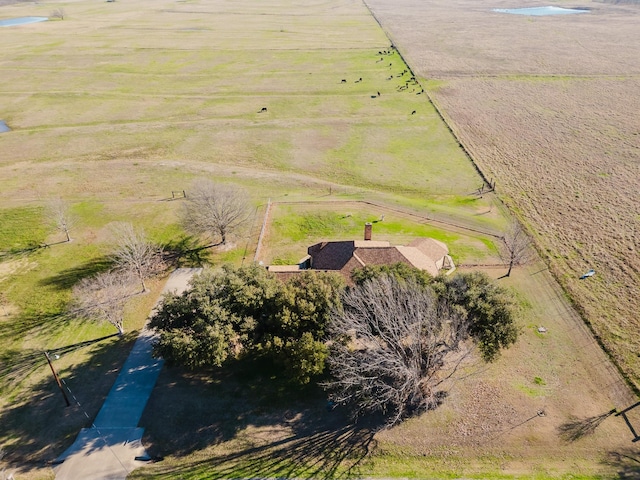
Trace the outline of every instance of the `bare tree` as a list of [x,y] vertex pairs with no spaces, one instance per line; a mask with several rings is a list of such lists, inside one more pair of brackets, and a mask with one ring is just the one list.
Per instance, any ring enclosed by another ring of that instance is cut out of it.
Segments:
[[162,260],[161,249],[157,246],[151,243],[145,233],[142,229],[135,229],[131,223],[116,223],[111,230],[114,238],[114,244],[111,256],[117,269],[128,272],[138,280],[142,288],[143,293],[147,291],[146,287],[145,280],[160,271],[162,267]]
[[69,204],[65,201],[59,198],[53,199],[48,202],[45,209],[45,213],[48,223],[55,229],[65,234],[67,243],[71,241],[70,230],[75,226],[75,218],[71,213]]
[[245,191],[232,185],[216,183],[206,180],[197,180],[192,186],[188,193],[182,216],[182,222],[186,230],[199,235],[205,235],[213,239],[219,236],[221,244],[226,244],[228,235],[241,226],[248,219],[248,197]]
[[530,240],[520,223],[514,221],[509,227],[503,239],[503,243],[499,251],[501,259],[508,265],[508,272],[503,276],[509,277],[513,267],[524,264],[531,260],[533,253]]
[[73,289],[74,306],[72,313],[77,316],[99,321],[105,321],[117,328],[120,334],[124,334],[124,307],[127,300],[135,295],[132,278],[112,270],[81,280]]
[[54,9],[50,14],[50,18],[53,19],[57,19],[64,20],[66,14],[64,10],[65,9],[59,8],[58,9]]
[[391,276],[383,276],[368,281],[347,291],[343,298],[343,309],[334,311],[328,328],[332,344],[328,362],[333,378],[324,386],[333,393],[335,403],[349,403],[355,406],[357,412],[381,412],[387,416],[389,426],[409,415],[437,406],[446,394],[442,389],[444,381],[452,376],[469,351],[465,342],[468,332],[464,316],[439,301],[431,288],[419,285],[411,280],[403,281]]

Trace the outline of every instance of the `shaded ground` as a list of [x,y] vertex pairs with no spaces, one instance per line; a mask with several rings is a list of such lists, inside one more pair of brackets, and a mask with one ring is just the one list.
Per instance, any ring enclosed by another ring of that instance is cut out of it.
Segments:
[[292,389],[285,379],[269,376],[268,371],[250,364],[226,368],[200,374],[188,373],[176,368],[164,369],[141,422],[147,426],[144,442],[153,457],[167,457],[157,464],[133,473],[132,478],[195,478],[207,471],[207,478],[249,477],[282,477],[325,478],[356,472],[373,447],[376,425],[369,422],[351,423],[343,410],[327,410],[326,397],[320,389],[313,387]]

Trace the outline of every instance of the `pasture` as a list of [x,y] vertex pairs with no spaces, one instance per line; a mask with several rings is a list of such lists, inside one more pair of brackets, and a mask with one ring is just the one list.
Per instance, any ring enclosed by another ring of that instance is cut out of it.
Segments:
[[[164,0],[98,2],[77,0],[3,5],[1,17],[44,16],[63,7],[66,19],[0,29],[3,52],[0,115],[12,131],[0,134],[0,350],[0,447],[5,455],[0,466],[30,479],[53,478],[50,463],[97,411],[163,284],[161,279],[127,307],[126,337],[83,343],[113,334],[110,326],[80,322],[64,314],[75,282],[106,267],[110,223],[127,220],[145,228],[152,239],[172,249],[194,244],[178,224],[180,200],[171,197],[199,176],[245,186],[255,207],[247,227],[225,251],[209,251],[206,260],[214,265],[251,260],[267,200],[277,202],[265,241],[264,260],[290,261],[315,241],[361,235],[361,222],[385,216],[375,233],[398,244],[423,233],[451,242],[452,254],[464,264],[495,264],[495,238],[477,232],[500,233],[508,223],[504,208],[493,193],[475,194],[484,182],[419,86],[409,81],[409,69],[397,53],[385,54],[390,42],[364,4],[350,0],[320,2]],[[572,440],[560,435],[562,425],[584,421],[627,404],[631,396],[540,263],[503,280],[515,290],[522,308],[523,339],[494,365],[468,364],[465,378],[453,384],[445,407],[375,436],[365,428],[354,433],[340,413],[327,417],[321,392],[311,389],[291,398],[279,396],[278,385],[262,385],[254,377],[235,385],[223,370],[208,377],[165,369],[144,416],[145,443],[164,460],[132,474],[136,478],[183,478],[338,474],[353,466],[361,475],[384,476],[532,476],[552,478],[573,474],[587,478],[633,470],[628,429],[620,420],[608,416],[598,428]],[[42,216],[48,198],[67,199],[78,221],[71,244],[50,233]],[[55,366],[80,403],[65,409],[41,352],[63,350]],[[547,326],[549,335],[537,334],[538,324]],[[327,202],[345,202],[338,210]]]
[[[497,177],[499,194],[513,212],[525,223],[554,274],[631,383],[640,389],[640,323],[637,318],[640,279],[640,226],[638,189],[640,140],[638,129],[640,122],[640,54],[639,5],[613,4],[590,1],[562,5],[590,9],[589,13],[568,16],[532,17],[491,12],[492,7],[512,7],[513,3],[501,1],[489,7],[468,1],[432,2],[366,0],[414,70],[430,82],[430,94],[485,175]],[[578,278],[592,267],[598,274],[587,283]],[[454,21],[470,27],[453,32],[448,26]],[[538,6],[531,2],[521,2],[518,6]],[[410,10],[411,18],[401,13]]]

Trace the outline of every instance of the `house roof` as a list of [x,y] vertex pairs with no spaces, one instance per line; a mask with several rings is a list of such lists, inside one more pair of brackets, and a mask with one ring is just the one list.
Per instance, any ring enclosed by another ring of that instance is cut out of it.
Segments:
[[352,258],[354,249],[354,241],[339,241],[337,242],[323,242],[313,245],[308,248],[308,253],[312,258],[312,268],[324,270],[341,270],[349,261]]
[[450,253],[446,244],[433,238],[423,238],[415,238],[408,246],[417,248],[419,250],[426,256],[434,261],[434,263]]
[[392,246],[386,241],[372,241],[368,240],[323,242],[310,246],[308,252],[312,259],[311,268],[315,270],[329,270],[340,271],[345,277],[349,278],[352,271],[356,268],[368,265],[387,265],[397,263],[406,263],[429,273],[434,276],[438,274],[438,268],[437,263],[448,254],[448,248],[444,243],[430,238],[417,238],[407,246]]
[[426,271],[433,276],[437,276],[438,272],[436,261],[430,258],[417,248],[409,246],[397,246],[396,249],[402,256],[406,258],[406,262],[419,269]]
[[356,249],[354,253],[362,261],[363,265],[387,265],[402,262],[406,262],[406,260],[396,247],[390,246],[385,247],[375,247],[371,248],[367,247],[361,247]]

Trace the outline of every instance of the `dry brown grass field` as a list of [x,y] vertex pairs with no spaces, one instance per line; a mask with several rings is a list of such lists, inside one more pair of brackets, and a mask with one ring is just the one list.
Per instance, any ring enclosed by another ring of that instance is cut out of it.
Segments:
[[[585,1],[553,3],[557,6],[587,8],[587,14],[533,17],[492,12],[492,8],[538,7],[538,3],[497,1],[490,4],[463,0],[430,2],[366,0],[416,73],[427,80],[435,103],[484,173],[497,179],[499,193],[510,208],[524,221],[557,277],[613,357],[637,389],[640,385],[640,323],[638,319],[640,280],[640,52],[640,7],[636,5],[615,5]],[[597,275],[585,281],[578,277],[593,267]]]
[[[144,226],[154,239],[168,241],[184,234],[177,225],[179,201],[170,201],[172,190],[183,190],[198,176],[246,186],[256,208],[251,231],[234,240],[233,250],[212,255],[213,264],[241,261],[245,244],[253,248],[267,198],[278,202],[265,239],[264,260],[296,260],[312,242],[360,235],[362,222],[386,216],[375,234],[399,243],[423,234],[449,241],[454,256],[466,264],[496,264],[494,241],[477,231],[503,232],[508,220],[494,194],[472,195],[483,182],[425,95],[397,89],[405,83],[396,77],[407,66],[395,55],[379,57],[390,41],[361,0],[146,0],[106,2],[73,0],[10,4],[0,8],[1,18],[48,14],[63,7],[66,19],[0,29],[1,55],[0,116],[13,130],[0,136],[0,218],[12,221],[11,234],[37,242],[56,241],[45,233],[37,214],[48,198],[60,196],[71,202],[80,220],[72,242],[0,261],[0,346],[2,362],[0,390],[0,447],[6,455],[0,468],[17,469],[16,479],[51,479],[54,474],[48,463],[69,445],[88,417],[95,415],[132,342],[111,340],[61,357],[56,365],[83,405],[65,410],[45,364],[20,364],[19,358],[40,358],[43,351],[111,334],[109,327],[60,319],[74,281],[92,273],[92,264],[103,257],[108,223],[125,220]],[[597,423],[598,416],[630,404],[633,397],[542,264],[537,262],[500,281],[514,291],[521,307],[522,340],[493,365],[468,364],[442,408],[370,437],[365,457],[351,450],[349,426],[343,416],[327,417],[323,393],[312,389],[310,397],[280,398],[268,379],[236,380],[226,371],[198,374],[165,368],[140,425],[146,428],[145,445],[166,458],[132,474],[134,478],[312,478],[337,476],[356,461],[359,476],[430,478],[633,478],[639,468],[629,429],[619,417],[610,416]],[[498,179],[498,193],[539,233],[540,244],[571,279],[583,267],[597,268],[598,275],[578,287],[604,290],[616,264],[604,265],[622,240],[611,240],[609,249],[585,241],[582,248],[601,248],[601,263],[576,264],[576,250],[555,250],[555,243],[569,244],[574,227],[539,229],[521,199],[547,188],[549,201],[557,205],[555,177],[527,188],[523,165],[508,179],[499,163],[479,156],[481,143],[455,120],[457,102],[446,103],[448,92],[465,91],[470,103],[487,100],[501,107],[515,136],[523,130],[513,117],[516,103],[474,96],[471,86],[502,82],[542,88],[551,78],[511,72],[516,59],[497,57],[507,76],[441,76],[444,83],[426,82],[447,118],[488,175]],[[483,17],[463,23],[443,16],[429,29],[440,32],[432,44],[403,41],[402,33],[420,34],[423,4],[375,1],[370,5],[414,67],[426,79],[432,69],[416,55],[423,50],[438,65],[460,72],[473,66],[481,49],[457,37]],[[127,319],[131,341],[155,300],[153,293],[130,304]],[[554,79],[557,89],[607,82],[633,81],[633,76],[616,72],[619,78],[601,76]],[[621,196],[596,187],[580,191],[584,198],[600,198],[603,211],[614,201],[622,208],[617,218],[630,221]],[[614,164],[596,178],[612,189],[623,176]],[[581,138],[570,110],[559,107],[555,115],[566,115],[570,133]],[[619,34],[633,40],[635,30],[620,16]],[[496,150],[512,153],[499,140],[504,131],[495,128]],[[0,251],[14,245],[2,228]],[[607,130],[614,139],[624,115]],[[493,267],[488,273],[499,278],[505,269]],[[454,46],[467,47],[468,63]],[[485,119],[476,108],[469,122]],[[495,40],[496,53],[511,46]],[[621,339],[634,343],[631,333],[621,331]],[[362,206],[361,200],[374,201],[383,207]],[[595,210],[580,219],[595,222]],[[478,127],[494,128],[492,117]],[[450,221],[454,228],[424,218]],[[468,12],[485,12],[475,4]],[[602,146],[599,139],[586,154]],[[625,7],[599,6],[625,12]],[[574,196],[568,206],[581,206]],[[640,426],[637,410],[631,420]]]

